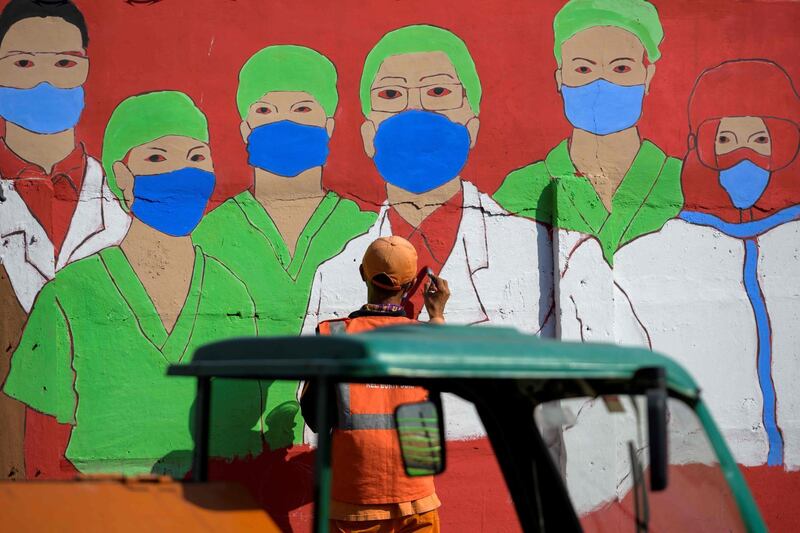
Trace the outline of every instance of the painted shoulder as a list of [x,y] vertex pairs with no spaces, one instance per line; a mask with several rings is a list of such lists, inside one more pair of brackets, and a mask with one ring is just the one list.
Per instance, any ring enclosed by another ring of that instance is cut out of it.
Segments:
[[538,161],[513,171],[508,174],[500,187],[493,195],[494,200],[508,212],[545,222],[550,222],[552,212],[551,197],[547,190],[552,178],[544,161]]
[[367,232],[375,223],[378,217],[376,212],[362,209],[355,201],[342,197],[335,193],[338,201],[333,213],[337,224],[344,223],[346,228],[350,231],[353,236],[359,235]]
[[239,202],[247,200],[248,196],[253,197],[247,190],[234,197],[229,198],[204,216],[196,231],[206,227],[224,222],[229,222],[236,219],[247,220],[239,206]]

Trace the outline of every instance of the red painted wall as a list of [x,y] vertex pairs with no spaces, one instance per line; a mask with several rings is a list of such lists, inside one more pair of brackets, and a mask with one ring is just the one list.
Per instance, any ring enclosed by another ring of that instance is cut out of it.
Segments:
[[[479,140],[463,175],[488,193],[496,189],[508,171],[542,157],[569,132],[553,77],[552,20],[562,0],[510,0],[490,2],[483,0],[415,0],[372,2],[357,0],[163,0],[152,5],[118,0],[77,0],[89,24],[91,68],[87,89],[87,107],[77,132],[91,153],[99,157],[104,126],[114,107],[128,95],[152,90],[175,89],[188,93],[209,117],[213,155],[218,178],[216,200],[222,200],[249,186],[250,177],[235,104],[236,80],[240,67],[252,53],[268,45],[289,43],[310,46],[327,55],[338,68],[340,101],[325,180],[329,187],[356,198],[366,205],[382,202],[382,183],[369,159],[364,154],[358,130],[362,120],[357,88],[364,57],[375,42],[388,30],[412,23],[428,23],[448,28],[464,39],[471,51],[484,87]],[[796,82],[800,82],[800,3],[787,1],[665,0],[656,1],[666,36],[639,130],[671,155],[683,157],[688,132],[687,101],[693,83],[702,69],[736,58],[768,58],[782,65]],[[444,504],[441,514],[447,531],[515,531],[515,519],[493,457],[485,440],[459,444],[451,457],[451,470],[437,482]],[[308,508],[302,505],[310,487],[310,454],[298,449],[277,456],[266,454],[259,460],[270,463],[257,482],[250,468],[250,487],[262,486],[260,496],[301,530],[308,524]],[[764,467],[744,470],[772,531],[791,531],[800,526],[800,516],[794,503],[800,494],[800,473],[787,474],[778,469]]]

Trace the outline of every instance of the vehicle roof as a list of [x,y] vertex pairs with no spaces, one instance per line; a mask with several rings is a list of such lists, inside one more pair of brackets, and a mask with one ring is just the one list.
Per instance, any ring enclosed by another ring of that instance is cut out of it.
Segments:
[[213,343],[197,349],[192,363],[170,366],[170,375],[250,378],[303,379],[317,375],[358,378],[495,379],[575,378],[590,379],[629,379],[641,368],[660,366],[666,370],[668,388],[689,397],[698,396],[698,387],[689,374],[675,361],[647,349],[606,344],[559,341],[522,333],[512,328],[483,326],[477,327],[421,324],[389,327],[352,335],[241,338]]

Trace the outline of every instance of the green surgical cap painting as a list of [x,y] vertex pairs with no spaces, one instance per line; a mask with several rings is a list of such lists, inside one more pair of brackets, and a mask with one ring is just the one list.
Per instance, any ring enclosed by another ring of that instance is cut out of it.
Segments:
[[383,61],[388,57],[405,54],[431,52],[443,52],[448,56],[466,92],[467,98],[474,113],[478,116],[482,91],[475,64],[464,42],[457,36],[448,30],[428,25],[413,25],[394,30],[384,35],[366,57],[360,85],[360,96],[363,114],[367,116],[371,111],[371,100],[370,95],[372,84]]
[[168,135],[190,137],[207,143],[209,138],[207,119],[186,94],[175,91],[163,91],[129,97],[120,103],[113,112],[106,128],[103,143],[102,161],[110,189],[120,200],[123,207],[127,209],[122,192],[118,186],[113,168],[114,162],[123,161],[131,149]]
[[323,108],[327,116],[332,117],[336,110],[338,102],[337,81],[337,72],[330,60],[318,52],[306,47],[291,45],[277,45],[265,48],[256,53],[245,63],[240,72],[237,96],[237,107],[241,117],[245,118],[251,105],[269,92],[306,92],[313,96]]
[[579,32],[592,27],[601,26],[612,26],[626,30],[637,36],[643,45],[651,62],[657,61],[661,55],[658,47],[663,38],[663,30],[656,9],[651,3],[644,0],[571,0],[558,12],[554,20],[554,32],[555,36],[554,53],[559,65],[561,64],[561,47],[563,43]]

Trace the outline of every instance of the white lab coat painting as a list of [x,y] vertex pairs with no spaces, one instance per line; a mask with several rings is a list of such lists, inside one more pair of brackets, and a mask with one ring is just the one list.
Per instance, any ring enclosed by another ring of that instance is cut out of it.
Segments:
[[46,282],[54,277],[56,272],[69,263],[88,256],[121,241],[129,227],[130,219],[120,206],[117,199],[107,186],[101,165],[94,159],[88,156],[86,170],[77,206],[64,242],[57,258],[54,248],[45,231],[32,214],[16,190],[12,180],[0,180],[5,201],[0,206],[0,260],[5,267],[17,298],[25,311],[29,312],[39,291]]
[[[550,233],[546,226],[523,218],[511,216],[469,182],[463,182],[463,213],[454,248],[440,272],[441,277],[448,280],[452,295],[447,305],[446,318],[450,324],[485,324],[514,327],[522,331],[553,337],[555,324],[552,306],[552,249]],[[357,271],[367,246],[377,238],[391,235],[392,231],[387,214],[389,206],[384,203],[374,226],[367,233],[351,241],[339,255],[322,264],[316,272],[302,334],[313,334],[319,321],[347,316],[366,302],[366,289]],[[446,394],[445,403],[448,439],[472,438],[486,435],[471,405]],[[419,320],[428,320],[424,309]]]
[[[468,181],[463,183],[464,209],[454,248],[440,272],[441,277],[448,280],[452,294],[447,306],[447,321],[456,324],[486,324],[515,327],[524,332],[553,336],[555,323],[552,310],[552,272],[550,232],[545,225],[510,215]],[[388,217],[388,204],[384,204],[374,225],[369,232],[351,241],[341,254],[322,264],[315,275],[303,330],[303,334],[313,334],[318,321],[345,317],[366,302],[366,289],[357,271],[366,248],[375,239],[393,234]],[[423,309],[419,320],[427,320],[427,314]]]
[[800,373],[800,206],[752,223],[723,225],[721,229],[700,223],[708,219],[687,214],[668,222],[659,232],[639,237],[615,253],[613,270],[602,258],[597,242],[589,237],[562,231],[558,232],[561,282],[556,291],[559,338],[566,339],[648,346],[677,360],[699,382],[703,397],[739,463],[748,466],[767,464],[782,465],[791,470],[800,469],[800,390],[796,386]]
[[782,465],[791,470],[800,469],[800,415],[800,389],[796,386],[800,371],[800,209],[798,205],[796,220],[779,224],[777,215],[746,224],[728,224],[725,231],[699,223],[702,219],[683,214],[682,219],[670,221],[660,233],[642,237],[633,246],[622,248],[615,257],[615,278],[629,296],[636,313],[646,328],[654,350],[667,354],[681,363],[699,383],[712,413],[739,463],[746,465]]

